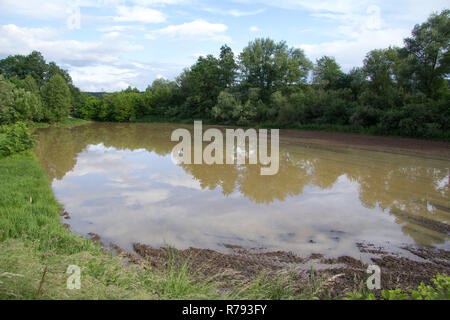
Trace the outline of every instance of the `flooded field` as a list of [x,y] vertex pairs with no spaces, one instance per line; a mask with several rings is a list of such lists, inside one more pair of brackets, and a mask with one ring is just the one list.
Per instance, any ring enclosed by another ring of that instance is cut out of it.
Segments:
[[253,248],[274,251],[290,251],[302,255],[317,253],[335,257],[345,255],[359,257],[358,243],[368,243],[395,249],[413,245],[449,249],[450,222],[449,161],[408,155],[344,148],[331,145],[305,143],[280,133],[280,166],[278,175],[261,177],[259,165],[175,165],[171,160],[171,150],[176,143],[170,141],[171,132],[181,125],[163,124],[127,124],[94,123],[72,128],[47,128],[36,131],[39,142],[34,152],[47,172],[56,196],[70,215],[70,219],[64,220],[74,232],[84,235],[97,233],[105,243],[113,243],[125,249],[132,249],[134,242],[157,247],[170,245],[180,249],[195,247],[226,252],[234,247]]

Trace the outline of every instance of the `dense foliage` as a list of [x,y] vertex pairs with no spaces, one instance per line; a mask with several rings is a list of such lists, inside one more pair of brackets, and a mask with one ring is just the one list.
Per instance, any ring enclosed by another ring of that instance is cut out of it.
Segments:
[[8,156],[18,152],[24,151],[32,148],[34,143],[34,139],[31,135],[27,127],[24,123],[19,122],[13,125],[0,127],[0,157]]
[[72,84],[72,80],[68,72],[57,66],[54,62],[46,63],[43,56],[39,52],[33,51],[30,55],[26,56],[20,55],[10,56],[0,61],[0,124],[10,124],[19,121],[50,122],[56,122],[68,117],[74,110],[79,109],[84,102],[83,100],[87,95],[81,93],[79,89]]
[[405,39],[403,48],[394,47],[373,50],[366,55],[363,66],[344,73],[333,57],[324,56],[313,64],[300,49],[288,47],[285,42],[276,42],[270,39],[255,39],[237,57],[227,45],[221,48],[219,58],[212,55],[200,57],[194,65],[186,69],[173,81],[158,79],[144,92],[130,88],[120,92],[97,95],[82,93],[73,86],[69,74],[52,63],[46,64],[41,55],[35,52],[28,56],[13,56],[0,61],[0,71],[8,81],[0,77],[0,123],[9,123],[21,120],[46,121],[58,121],[70,114],[85,119],[126,122],[152,119],[179,120],[202,119],[209,122],[229,124],[309,128],[344,128],[348,131],[385,135],[396,135],[450,140],[450,95],[448,91],[448,76],[450,72],[449,40],[450,36],[450,10],[445,10],[438,14],[433,14],[425,23],[415,26],[410,37]]

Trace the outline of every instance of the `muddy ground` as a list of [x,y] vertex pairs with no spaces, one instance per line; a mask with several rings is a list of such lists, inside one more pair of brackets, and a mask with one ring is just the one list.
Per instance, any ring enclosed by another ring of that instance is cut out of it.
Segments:
[[230,250],[229,254],[207,249],[190,248],[185,250],[179,250],[171,248],[155,248],[142,244],[133,244],[134,252],[127,252],[114,245],[115,249],[133,263],[140,264],[145,267],[159,270],[163,272],[170,266],[186,263],[191,273],[200,280],[213,279],[222,283],[224,290],[230,290],[238,284],[248,283],[262,276],[266,278],[276,277],[283,274],[292,276],[300,291],[311,284],[311,275],[316,279],[320,279],[326,297],[343,297],[346,292],[360,291],[366,284],[368,264],[377,264],[381,269],[381,288],[386,290],[400,288],[405,290],[416,289],[420,283],[431,284],[430,279],[439,273],[450,275],[450,251],[439,249],[404,247],[411,255],[411,259],[370,244],[357,244],[361,253],[369,253],[372,257],[370,263],[364,263],[360,260],[347,256],[336,258],[328,258],[320,254],[313,254],[308,257],[302,257],[292,253],[282,251],[272,252],[263,252],[231,245],[224,245]]
[[293,130],[286,130],[280,130],[280,141],[298,143],[339,147],[351,148],[374,151],[379,151],[420,156],[445,160],[450,160],[450,142],[433,141],[407,138],[396,137],[374,136],[355,134],[332,132]]

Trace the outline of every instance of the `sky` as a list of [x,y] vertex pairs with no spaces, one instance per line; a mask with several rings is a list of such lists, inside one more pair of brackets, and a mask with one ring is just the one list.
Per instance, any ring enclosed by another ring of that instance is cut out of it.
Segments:
[[277,41],[285,40],[290,47],[302,48],[312,62],[324,55],[333,56],[345,71],[361,65],[367,52],[374,49],[403,45],[403,39],[409,36],[414,25],[425,22],[429,15],[450,7],[448,0],[323,0],[243,0],[217,1],[195,0],[0,0],[0,58],[16,54],[28,54],[35,50],[40,51],[48,61],[54,61],[69,72],[75,85],[84,91],[117,91],[131,86],[143,90],[157,78],[174,79],[183,69],[192,65],[200,56],[209,54],[218,55],[223,44],[230,46],[237,56],[254,38],[269,37]]

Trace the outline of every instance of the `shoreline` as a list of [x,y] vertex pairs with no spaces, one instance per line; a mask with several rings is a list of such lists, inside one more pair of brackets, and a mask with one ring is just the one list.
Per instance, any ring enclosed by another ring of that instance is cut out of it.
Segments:
[[417,259],[410,259],[371,244],[358,244],[361,253],[370,253],[372,256],[370,264],[349,256],[344,256],[332,258],[317,253],[305,257],[292,253],[283,251],[267,252],[256,252],[236,246],[227,246],[233,251],[229,253],[222,253],[214,250],[193,248],[183,250],[167,247],[157,249],[147,245],[136,243],[133,246],[133,252],[126,251],[115,245],[111,246],[120,256],[124,257],[131,263],[162,271],[172,262],[179,266],[187,261],[188,267],[195,271],[195,276],[201,280],[213,278],[222,283],[222,289],[227,290],[233,290],[233,283],[237,281],[245,283],[256,281],[263,275],[270,278],[288,274],[292,276],[299,288],[305,287],[312,276],[323,279],[334,279],[327,284],[328,293],[335,297],[342,296],[346,293],[360,291],[365,284],[368,266],[375,264],[381,268],[381,290],[393,290],[397,289],[408,290],[417,288],[422,282],[428,285],[432,284],[431,278],[438,274],[450,274],[450,250],[413,247],[407,247],[401,248],[410,252]]

